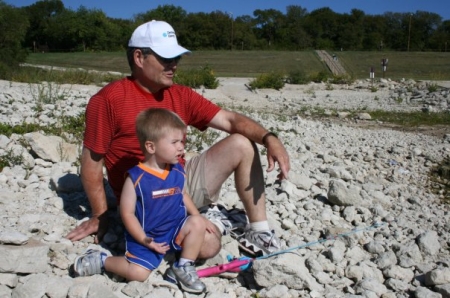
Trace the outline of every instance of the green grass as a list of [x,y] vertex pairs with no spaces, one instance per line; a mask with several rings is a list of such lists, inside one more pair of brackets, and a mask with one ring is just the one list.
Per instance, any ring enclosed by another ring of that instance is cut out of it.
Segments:
[[287,74],[291,71],[298,70],[302,70],[307,73],[322,71],[326,71],[325,66],[318,59],[314,51],[295,52],[281,51],[283,52],[275,51],[195,51],[189,56],[184,57],[182,62],[181,67],[197,67],[203,64],[209,64],[215,72],[216,76],[233,77],[255,77],[263,73],[280,72]]
[[450,52],[350,52],[337,52],[337,56],[349,74],[357,78],[369,78],[370,68],[373,67],[375,72],[375,78],[382,78],[383,74],[382,70],[381,59],[386,58],[388,59],[387,69],[385,73],[385,78],[390,78],[396,80],[403,78],[407,79],[426,80],[450,80]]
[[53,82],[59,84],[92,84],[100,86],[107,82],[114,81],[124,76],[121,75],[115,75],[103,72],[89,72],[85,70],[76,69],[74,68],[69,70],[63,71],[52,69],[45,69],[27,66],[15,69],[11,72],[5,75],[2,79],[18,82],[28,83]]
[[406,127],[416,127],[422,125],[428,126],[439,125],[450,125],[450,113],[446,112],[432,113],[427,113],[419,111],[417,112],[396,112],[388,111],[379,110],[375,111],[371,111],[370,114],[372,119],[395,124],[400,125]]
[[[314,51],[296,52],[256,51],[195,51],[190,55],[184,56],[179,65],[180,69],[189,69],[203,67],[207,65],[211,67],[214,71],[214,75],[221,77],[255,77],[262,73],[268,73],[274,71],[282,72],[286,74],[293,70],[302,70],[306,72],[313,72],[326,71],[325,66],[318,60]],[[130,73],[126,58],[125,52],[102,53],[90,52],[76,52],[74,53],[34,53],[30,54],[26,62],[32,64],[48,65],[64,67],[116,71],[123,73]]]
[[[289,51],[194,51],[191,55],[183,57],[179,66],[182,70],[203,67],[208,65],[214,70],[214,74],[219,77],[256,77],[262,73],[281,72],[286,74],[296,71],[301,71],[308,75],[321,72],[328,72],[327,68],[318,58],[314,51],[303,51],[299,52]],[[450,80],[450,52],[344,52],[336,52],[341,63],[353,78],[362,79],[369,77],[370,68],[374,67],[376,79],[383,76],[381,69],[381,59],[385,58],[390,59],[384,77],[396,80],[403,78],[421,80]],[[116,71],[123,73],[130,73],[126,58],[125,52],[76,52],[72,53],[31,53],[26,63],[76,68]]]
[[123,73],[128,73],[130,72],[126,57],[126,52],[72,52],[70,53],[31,53],[28,57],[26,63],[44,65],[73,68],[82,68],[86,70],[113,71],[117,71]]

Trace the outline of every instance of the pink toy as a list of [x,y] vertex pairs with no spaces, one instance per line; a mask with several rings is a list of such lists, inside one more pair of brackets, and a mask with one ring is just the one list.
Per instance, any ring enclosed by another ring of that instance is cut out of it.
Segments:
[[242,258],[238,259],[235,259],[225,264],[221,264],[216,266],[203,269],[197,271],[199,278],[212,276],[217,275],[224,272],[239,272],[248,268],[253,259],[249,258]]

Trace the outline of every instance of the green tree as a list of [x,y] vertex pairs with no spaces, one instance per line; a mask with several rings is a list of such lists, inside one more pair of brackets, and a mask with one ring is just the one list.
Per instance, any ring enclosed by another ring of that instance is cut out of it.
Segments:
[[273,9],[264,10],[256,9],[253,14],[255,18],[256,25],[255,30],[257,33],[258,38],[263,38],[266,42],[266,47],[270,48],[273,47],[274,43],[278,38],[277,38],[280,32],[278,30],[283,27],[285,21],[285,17],[281,11]]
[[446,51],[444,52],[450,51],[450,20],[446,20],[433,32],[430,38],[430,48],[435,51]]
[[434,32],[439,28],[442,23],[442,18],[438,14],[422,11],[416,11],[415,13],[410,15],[410,18],[408,26],[408,36],[410,40],[410,50],[416,50],[422,51],[430,49],[430,40]]
[[257,45],[257,39],[254,33],[253,28],[255,26],[255,22],[252,17],[248,15],[243,15],[245,16],[240,16],[234,19],[234,35],[233,39],[234,43],[234,48],[242,50],[254,50]]
[[381,50],[385,49],[386,45],[386,33],[388,29],[386,25],[384,17],[379,15],[374,16],[370,15],[367,15],[364,20],[364,29],[362,45],[362,50],[377,50],[375,49]]
[[24,8],[24,10],[29,19],[30,25],[29,29],[26,34],[25,43],[27,47],[31,48],[35,51],[48,50],[48,35],[47,31],[49,27],[51,20],[64,11],[64,3],[60,0],[42,0]]
[[10,67],[16,67],[20,63],[25,61],[27,53],[22,47],[20,43],[24,40],[28,26],[29,26],[28,19],[23,17],[21,10],[6,4],[4,1],[0,0],[0,28],[2,28],[0,31],[0,73],[1,73]]
[[80,21],[75,11],[67,9],[62,12],[56,16],[49,22],[48,27],[46,31],[46,39],[48,44],[52,49],[65,50],[80,50],[77,46],[79,41],[78,34],[79,29],[79,25]]
[[178,42],[188,47],[188,44],[186,39],[187,28],[186,23],[188,16],[187,12],[183,8],[179,6],[169,5],[159,5],[156,9],[150,10],[146,12],[135,15],[134,18],[135,27],[149,21],[154,20],[160,20],[168,22],[176,31]]
[[153,20],[160,20],[168,22],[174,28],[177,33],[177,35],[181,35],[179,31],[182,30],[183,25],[185,20],[187,16],[187,12],[183,8],[179,6],[169,5],[159,5],[156,9],[150,10],[146,12],[138,14],[134,16],[134,20],[137,26],[146,22]]
[[338,16],[338,29],[337,36],[335,44],[338,49],[341,48],[349,50],[361,50],[363,46],[364,28],[365,15],[363,11],[355,9],[353,9],[350,15],[345,14]]
[[234,20],[232,15],[225,12],[219,11],[214,11],[209,14],[210,22],[212,24],[209,38],[212,43],[212,47],[215,49],[231,49],[234,42]]
[[385,47],[392,50],[406,50],[408,41],[409,14],[401,13],[386,12],[383,16],[384,16],[384,22],[388,29],[385,35]]
[[126,19],[116,19],[112,18],[114,19],[110,19],[111,23],[115,25],[114,27],[116,30],[120,30],[116,33],[118,36],[116,41],[115,48],[109,50],[114,50],[119,48],[122,49],[126,49],[128,45],[128,42],[132,34],[132,33],[135,29],[135,24],[132,20]]
[[307,14],[307,10],[299,6],[291,5],[287,6],[286,21],[286,25],[285,29],[288,34],[285,34],[286,44],[287,48],[294,50],[300,50],[310,48],[312,44],[311,38],[308,34],[304,29],[304,24]]
[[338,15],[329,8],[325,7],[313,11],[308,15],[305,21],[305,29],[307,33],[311,36],[313,40],[313,44],[314,48],[319,49],[335,49],[338,33]]

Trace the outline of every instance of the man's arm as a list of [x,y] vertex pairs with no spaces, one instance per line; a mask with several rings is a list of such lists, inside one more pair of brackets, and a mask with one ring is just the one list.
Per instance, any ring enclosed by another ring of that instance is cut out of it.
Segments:
[[290,166],[289,156],[284,146],[278,138],[272,135],[265,136],[269,131],[255,121],[241,114],[221,109],[214,117],[207,126],[231,133],[238,133],[259,144],[264,145],[267,149],[268,167],[267,171],[269,172],[273,170],[275,166],[275,162],[278,162],[281,173],[279,174],[280,179],[287,179]]
[[99,243],[107,231],[108,226],[107,205],[105,191],[103,181],[103,156],[95,153],[84,146],[83,149],[81,159],[81,179],[85,192],[88,197],[92,212],[92,217],[88,220],[84,222],[69,233],[66,237],[70,240],[75,241],[80,240],[92,234],[97,233],[95,240],[96,243]]

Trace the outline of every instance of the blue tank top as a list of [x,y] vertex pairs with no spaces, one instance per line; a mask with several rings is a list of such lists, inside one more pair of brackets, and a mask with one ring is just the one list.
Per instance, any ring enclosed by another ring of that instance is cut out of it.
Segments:
[[162,236],[178,225],[180,221],[188,215],[183,200],[183,190],[185,179],[185,175],[183,167],[179,164],[167,164],[164,172],[160,173],[153,170],[141,163],[128,171],[128,173],[134,185],[137,198],[135,212],[136,216],[147,236],[155,238]]

